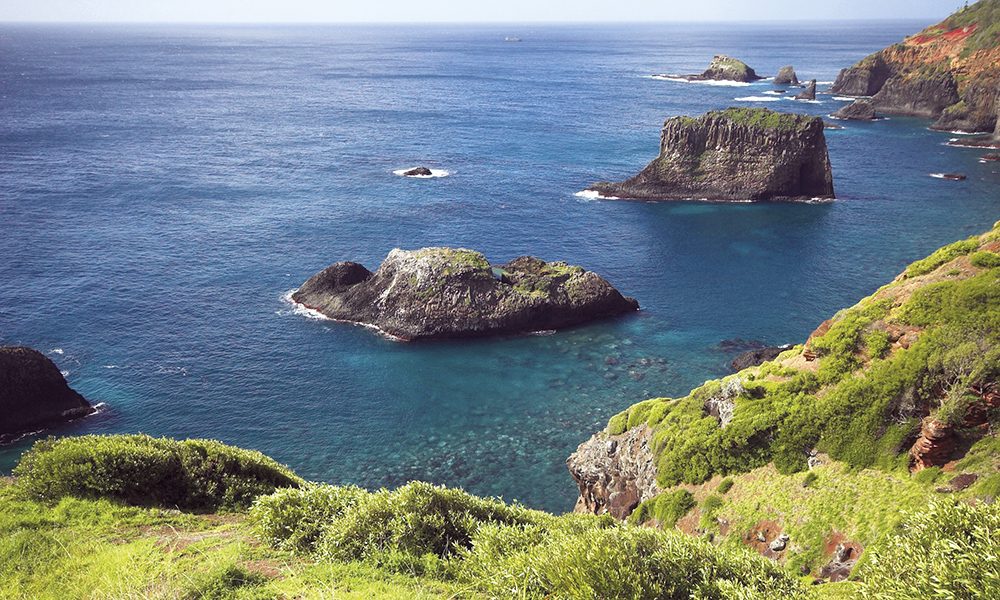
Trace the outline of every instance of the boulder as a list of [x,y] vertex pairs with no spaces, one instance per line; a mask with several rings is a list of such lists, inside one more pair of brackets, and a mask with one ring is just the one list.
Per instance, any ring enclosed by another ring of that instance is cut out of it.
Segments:
[[778,75],[774,78],[773,83],[776,85],[797,85],[799,82],[792,65],[788,66],[785,66],[780,69]]
[[834,197],[832,175],[821,118],[797,114],[778,113],[762,108],[731,108],[721,111],[712,111],[700,117],[674,117],[666,120],[662,128],[659,155],[636,176],[617,183],[599,182],[588,188],[608,197],[639,199],[697,199],[733,201],[804,200]]
[[812,78],[809,82],[803,92],[800,93],[795,96],[795,100],[815,100],[816,92],[816,80]]
[[33,430],[79,418],[95,412],[94,408],[78,393],[70,388],[57,366],[42,353],[30,348],[14,346],[1,346],[0,351],[0,435]]
[[556,329],[638,310],[638,301],[623,296],[598,274],[561,262],[545,262],[527,255],[503,265],[494,267],[478,252],[463,249],[425,248],[413,251],[393,249],[374,274],[356,262],[339,262],[311,277],[292,296],[294,301],[320,312],[329,318],[373,326],[395,337],[408,340],[486,336]]
[[777,357],[782,352],[791,348],[791,343],[776,347],[767,347],[750,350],[739,354],[731,363],[732,368],[737,372],[747,368],[758,366]]
[[845,106],[833,113],[831,117],[844,120],[850,120],[871,121],[875,119],[875,105],[871,100],[860,98],[855,100],[852,104]]

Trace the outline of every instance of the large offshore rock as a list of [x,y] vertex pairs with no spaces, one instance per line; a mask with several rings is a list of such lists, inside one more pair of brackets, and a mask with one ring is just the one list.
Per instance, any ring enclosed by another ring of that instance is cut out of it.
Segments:
[[691,81],[728,81],[748,83],[763,79],[763,77],[757,75],[754,70],[745,63],[737,59],[722,55],[716,55],[706,70],[699,74],[667,76],[671,77],[677,77]]
[[876,118],[875,107],[874,103],[870,100],[862,98],[858,98],[851,104],[843,107],[832,114],[831,117],[844,120],[850,120],[871,121]]
[[778,113],[762,108],[731,108],[721,111],[712,111],[700,117],[674,117],[666,120],[661,131],[660,155],[635,176],[619,183],[599,182],[588,188],[608,197],[643,199],[698,199],[736,201],[801,200],[834,197],[832,175],[821,118],[796,114]]
[[374,274],[353,261],[338,263],[311,277],[292,296],[294,301],[320,312],[330,318],[374,326],[391,335],[408,340],[483,336],[555,329],[637,310],[638,302],[621,294],[598,274],[561,262],[548,263],[526,255],[498,267],[491,266],[481,253],[464,249],[425,248],[413,251],[393,249]]
[[1,346],[0,351],[0,434],[10,434],[49,426],[85,416],[94,412],[94,408],[78,393],[70,388],[57,366],[43,354],[31,348],[15,346]]
[[816,79],[811,79],[804,90],[800,93],[795,96],[795,100],[815,100],[816,92]]

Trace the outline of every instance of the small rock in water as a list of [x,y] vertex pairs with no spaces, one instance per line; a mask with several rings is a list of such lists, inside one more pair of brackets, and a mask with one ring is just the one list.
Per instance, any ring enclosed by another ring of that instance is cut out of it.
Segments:
[[954,180],[964,180],[968,177],[964,174],[958,173],[944,173],[942,174],[932,174],[932,176],[945,179]]
[[986,162],[996,162],[1000,161],[1000,153],[989,153],[982,156],[979,160]]
[[428,168],[424,167],[420,166],[422,167],[417,167],[404,172],[403,175],[406,176],[432,176],[432,171]]

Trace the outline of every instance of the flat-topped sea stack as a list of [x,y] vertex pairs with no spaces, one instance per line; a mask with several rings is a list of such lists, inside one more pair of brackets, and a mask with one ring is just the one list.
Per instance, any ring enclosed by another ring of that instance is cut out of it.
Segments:
[[763,79],[763,77],[757,75],[754,70],[745,63],[737,59],[722,55],[716,55],[707,69],[700,74],[685,75],[677,76],[690,81],[730,81],[744,83],[748,83]]
[[945,131],[992,132],[997,119],[995,107],[1000,79],[1000,0],[982,0],[955,13],[943,21],[863,59],[851,67],[842,70],[830,91],[840,95],[871,96],[877,113],[917,116],[936,119],[931,128]]
[[329,318],[373,326],[393,336],[408,340],[489,336],[557,329],[638,310],[638,302],[621,294],[599,275],[562,262],[547,262],[528,256],[519,257],[504,265],[492,266],[481,253],[465,249],[425,248],[412,251],[393,249],[374,274],[355,262],[338,262],[310,278],[291,296],[294,301],[320,312]]
[[0,435],[10,434],[37,429],[82,417],[96,411],[81,395],[70,388],[57,366],[43,354],[30,348],[15,346],[1,346],[0,351]]
[[796,201],[834,198],[832,173],[825,140],[823,120],[819,117],[775,112],[761,108],[730,108],[720,111],[712,111],[696,118],[683,116],[666,119],[661,133],[660,154],[636,176],[617,183],[599,182],[588,188],[606,197],[637,199],[741,201]]

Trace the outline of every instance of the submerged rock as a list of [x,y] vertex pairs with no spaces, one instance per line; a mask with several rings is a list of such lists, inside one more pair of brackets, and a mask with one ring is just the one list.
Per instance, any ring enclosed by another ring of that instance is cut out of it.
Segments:
[[797,85],[799,81],[792,65],[781,67],[773,82],[776,85]]
[[871,121],[875,119],[875,106],[873,102],[867,99],[858,98],[851,104],[845,106],[833,113],[831,117],[844,120],[850,120]]
[[358,263],[340,262],[309,278],[292,296],[294,301],[316,310],[330,318],[374,326],[391,335],[408,340],[483,336],[556,329],[638,310],[638,301],[623,296],[598,274],[561,262],[548,263],[526,255],[498,267],[491,266],[481,253],[464,249],[426,248],[414,251],[393,250],[374,274]]
[[795,96],[795,100],[815,100],[816,92],[816,80],[812,78],[809,82],[803,92],[800,93]]
[[91,414],[96,410],[78,393],[70,388],[56,365],[41,353],[30,348],[14,346],[1,346],[0,351],[0,434],[10,434],[39,428],[64,422]]
[[832,175],[821,118],[796,114],[778,113],[762,108],[731,108],[721,111],[712,111],[700,117],[674,117],[666,120],[661,133],[660,154],[636,176],[617,183],[599,182],[588,188],[605,196],[636,199],[700,199],[734,201],[797,200],[834,197]]

